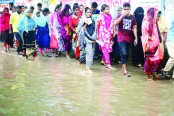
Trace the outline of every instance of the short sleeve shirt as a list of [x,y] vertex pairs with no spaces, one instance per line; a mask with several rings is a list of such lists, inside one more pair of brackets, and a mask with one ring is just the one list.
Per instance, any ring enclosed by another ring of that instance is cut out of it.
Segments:
[[[134,16],[132,15],[128,16],[130,17],[124,17],[118,25],[118,42],[125,42],[130,43],[132,41],[132,37],[133,31],[132,30],[134,25],[136,25],[136,20]],[[122,15],[118,15],[116,19],[117,19]]]
[[23,14],[22,13],[18,14],[16,11],[14,14],[13,12],[10,18],[10,24],[11,24],[13,28],[13,32],[18,32],[18,25],[20,21],[23,17]]

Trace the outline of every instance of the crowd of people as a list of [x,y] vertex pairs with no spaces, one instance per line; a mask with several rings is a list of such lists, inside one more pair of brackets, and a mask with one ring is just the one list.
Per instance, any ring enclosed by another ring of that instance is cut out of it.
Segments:
[[[74,51],[74,55],[79,65],[86,60],[86,71],[92,72],[91,67],[93,63],[93,59],[101,58],[101,64],[110,69],[114,69],[111,65],[111,61],[113,60],[118,63],[122,63],[122,71],[124,76],[131,77],[131,75],[128,71],[126,65],[128,61],[129,53],[131,53],[132,60],[132,64],[144,70],[147,75],[147,80],[152,80],[158,77],[159,72],[169,78],[169,72],[174,66],[174,45],[174,18],[169,28],[166,23],[159,10],[153,7],[148,9],[146,14],[144,13],[144,9],[141,7],[136,8],[133,15],[130,14],[131,6],[129,3],[125,3],[122,7],[117,5],[112,16],[110,13],[110,7],[106,4],[101,5],[101,10],[97,9],[99,5],[95,2],[92,2],[91,8],[75,3],[72,7],[68,4],[64,5],[61,3],[56,6],[54,12],[51,13],[48,8],[42,9],[42,4],[38,2],[36,10],[32,5],[29,9],[23,6],[18,6],[14,8],[13,3],[9,3],[9,8],[5,8],[0,18],[0,27],[1,39],[4,43],[5,51],[8,52],[12,48],[17,47],[17,54],[25,56],[28,60],[29,56],[37,57],[37,51],[43,56],[51,57],[55,56],[56,57],[60,56],[62,52],[66,52],[66,58],[70,59],[69,51]],[[165,49],[166,45],[169,55],[169,59],[165,66],[163,62],[166,56],[164,55]]]

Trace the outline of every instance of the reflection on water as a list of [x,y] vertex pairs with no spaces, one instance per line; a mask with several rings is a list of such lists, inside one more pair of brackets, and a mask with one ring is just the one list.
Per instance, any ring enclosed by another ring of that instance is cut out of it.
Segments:
[[168,80],[158,81],[154,81],[150,82],[146,81],[146,77],[143,72],[139,69],[129,66],[129,69],[133,76],[132,78],[127,78],[122,75],[121,69],[121,65],[116,65],[117,70],[111,70],[107,69],[102,66],[96,61],[93,67],[93,73],[86,73],[84,69],[85,69],[85,65],[78,65],[74,59],[66,60],[64,57],[54,58],[39,57],[39,61],[28,61],[24,58],[10,53],[0,53],[0,116],[141,116],[170,116],[174,115],[174,100],[173,81]]

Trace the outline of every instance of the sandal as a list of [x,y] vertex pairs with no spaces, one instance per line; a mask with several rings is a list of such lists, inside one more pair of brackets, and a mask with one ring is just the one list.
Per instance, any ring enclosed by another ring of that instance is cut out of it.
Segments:
[[169,72],[163,70],[162,69],[161,74],[167,78],[170,78],[170,76]]
[[147,81],[153,81],[153,75],[148,75]]
[[123,76],[127,77],[131,77],[131,74],[128,72],[127,72],[123,74],[125,75]]

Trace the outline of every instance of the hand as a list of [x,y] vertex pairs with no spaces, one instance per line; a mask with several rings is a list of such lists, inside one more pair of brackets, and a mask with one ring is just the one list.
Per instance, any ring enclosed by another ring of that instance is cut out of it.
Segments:
[[34,31],[36,31],[35,27],[33,30]]
[[9,30],[9,34],[12,34],[12,32],[13,31]]
[[134,41],[134,45],[135,47],[138,43],[138,41],[137,37]]
[[129,14],[129,10],[123,10],[122,15],[124,17],[128,15]]
[[86,19],[85,24],[88,24],[88,20],[87,21]]

